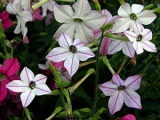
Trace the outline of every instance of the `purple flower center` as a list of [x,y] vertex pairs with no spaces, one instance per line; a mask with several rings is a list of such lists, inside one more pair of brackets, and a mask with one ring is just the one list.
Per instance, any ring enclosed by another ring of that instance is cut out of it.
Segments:
[[34,89],[36,84],[34,83],[36,82],[31,81],[29,85],[30,88],[33,89]]
[[71,45],[69,49],[73,54],[76,53],[77,49],[75,46]]
[[83,20],[79,18],[75,18],[74,21],[75,22],[77,22],[82,23],[83,21]]
[[136,39],[137,41],[141,41],[143,37],[142,35],[138,35]]
[[3,73],[0,73],[0,81],[4,80],[6,77]]
[[130,16],[131,19],[133,20],[137,20],[137,17],[135,13],[131,13]]
[[127,89],[126,88],[126,86],[122,85],[118,87],[118,91],[123,90]]

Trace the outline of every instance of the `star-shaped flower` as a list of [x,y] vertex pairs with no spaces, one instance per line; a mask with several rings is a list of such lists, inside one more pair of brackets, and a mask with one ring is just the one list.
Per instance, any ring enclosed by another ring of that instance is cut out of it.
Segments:
[[112,114],[113,114],[121,109],[124,102],[128,107],[136,108],[141,109],[143,109],[142,108],[140,100],[140,96],[134,91],[138,89],[139,89],[141,80],[141,76],[140,75],[136,75],[128,77],[125,81],[121,79],[119,75],[118,74],[114,74],[112,78],[112,81],[107,82],[100,85],[99,87],[103,92],[106,96],[110,96],[110,98],[108,104],[109,110],[111,115]]
[[143,27],[140,27],[140,25],[136,24],[135,25],[133,33],[132,31],[125,31],[124,33],[133,44],[133,46],[137,54],[139,54],[143,53],[144,50],[143,49],[147,50],[145,51],[153,52],[157,52],[155,45],[149,41],[152,39],[152,31],[148,29],[144,29]]
[[[68,34],[71,38],[78,38],[82,40],[84,44],[86,44],[91,43],[94,39],[94,37],[93,30],[97,30],[102,27],[103,24],[105,23],[106,17],[99,12],[94,10],[91,10],[91,8],[88,2],[88,0],[78,0],[78,1],[74,3],[72,7],[68,5],[57,5],[57,3],[54,7],[54,15],[56,20],[60,23],[64,23],[65,24],[61,25],[54,35],[54,37],[58,42],[58,39],[62,33]],[[72,8],[73,6],[73,10]]]
[[131,6],[127,3],[125,3],[121,5],[118,11],[118,15],[121,17],[119,18],[115,21],[115,25],[113,27],[113,33],[118,33],[126,31],[129,27],[131,30],[132,31],[135,24],[136,23],[142,26],[143,25],[147,25],[151,23],[155,20],[156,16],[152,11],[148,10],[143,10],[144,6],[138,4],[134,4],[130,7]]
[[51,92],[51,91],[45,83],[46,83],[47,77],[41,74],[37,74],[35,77],[34,73],[31,70],[26,67],[25,66],[20,75],[21,80],[15,80],[7,84],[6,87],[12,91],[17,92],[21,92],[20,98],[21,98],[22,103],[23,107],[27,107],[32,101],[36,95],[38,96],[48,94],[52,93]]
[[83,43],[80,39],[76,39],[73,41],[68,35],[64,34],[62,34],[59,39],[59,45],[62,47],[58,47],[53,49],[52,50],[46,57],[47,59],[52,61],[54,62],[58,62],[65,61],[64,63],[64,67],[66,68],[68,72],[71,77],[75,74],[78,69],[79,65],[79,61],[83,61],[87,60],[87,59],[95,56],[93,52],[87,47],[85,47]]

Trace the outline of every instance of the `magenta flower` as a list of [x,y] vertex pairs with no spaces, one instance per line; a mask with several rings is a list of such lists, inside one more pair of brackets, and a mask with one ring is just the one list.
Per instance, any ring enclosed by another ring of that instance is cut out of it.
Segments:
[[10,27],[13,26],[13,22],[10,20],[9,15],[7,11],[4,11],[0,13],[0,22],[2,22],[2,28],[5,29]]
[[136,120],[135,116],[131,114],[128,114],[126,115],[119,120]]
[[19,70],[20,66],[17,58],[9,58],[11,59],[6,59],[3,64],[4,65],[0,66],[0,102],[2,102],[5,98],[7,94],[7,87],[6,89],[5,85],[14,79],[17,79],[18,76],[16,74]]
[[41,9],[39,8],[35,10],[32,14],[33,18],[32,21],[38,20],[42,21],[40,20],[43,20],[43,18],[41,14]]
[[112,114],[113,114],[121,109],[124,102],[128,107],[130,107],[135,108],[142,109],[141,103],[140,100],[140,96],[134,91],[138,89],[139,89],[141,80],[141,76],[140,75],[136,75],[128,77],[126,80],[127,81],[122,80],[118,74],[114,74],[111,81],[104,83],[98,87],[103,91],[103,92],[106,96],[110,96],[110,98],[108,104],[109,110],[111,115]]

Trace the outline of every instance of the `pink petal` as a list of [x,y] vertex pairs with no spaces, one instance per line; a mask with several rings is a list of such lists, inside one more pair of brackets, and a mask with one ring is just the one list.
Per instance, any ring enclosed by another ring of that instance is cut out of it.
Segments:
[[111,39],[109,38],[104,37],[102,40],[101,47],[100,46],[100,51],[101,55],[107,55],[108,54],[108,50],[111,42]]
[[94,37],[95,39],[99,39],[100,38],[102,34],[102,30],[100,29],[96,30],[94,30],[93,33],[94,33]]
[[131,114],[128,114],[126,115],[119,120],[136,120],[135,116]]
[[140,54],[144,52],[143,48],[142,47],[140,42],[135,42],[134,41],[133,46],[137,54]]
[[119,86],[123,84],[124,83],[124,79],[123,81],[118,74],[114,74],[112,77],[112,79],[113,83],[114,83]]
[[139,89],[141,81],[142,76],[138,75],[133,75],[135,76],[131,76],[127,78],[124,84],[125,85],[127,89],[134,90],[135,90]]
[[125,4],[122,4],[118,10],[118,15],[122,17],[129,17],[130,13],[131,13],[130,6],[128,3],[123,3]]
[[74,56],[67,58],[67,59],[64,63],[64,67],[66,68],[68,72],[71,77],[77,72],[79,65],[79,61],[76,55],[72,55]]
[[50,94],[51,92],[51,91],[47,85],[45,84],[38,84],[37,86],[37,83],[34,89],[34,91],[35,95],[40,96],[41,95]]
[[23,42],[28,44],[29,43],[29,39],[26,35],[23,39]]
[[73,43],[73,47],[74,45],[77,49],[80,48],[84,47],[83,41],[79,39],[75,39]]
[[124,92],[124,100],[125,104],[129,107],[134,108],[142,109],[140,98],[140,97],[136,92],[126,89]]
[[155,45],[149,41],[144,40],[144,42],[142,39],[141,44],[142,48],[149,52],[157,52]]
[[9,81],[6,79],[1,81],[0,82],[0,102],[2,102],[5,98],[7,94],[7,88],[5,87],[6,85]]
[[131,42],[132,42],[136,41],[137,37],[137,35],[133,32],[129,31],[125,31],[124,33],[128,38]]
[[34,81],[36,85],[43,84],[45,84],[47,79],[47,77],[45,75],[41,74],[37,74],[33,80]]
[[131,13],[139,13],[143,10],[144,6],[139,4],[132,4],[131,9]]
[[131,42],[126,42],[123,44],[125,44],[122,49],[123,53],[131,58],[133,58],[135,53],[135,51]]
[[25,66],[20,75],[21,80],[28,84],[28,86],[30,82],[33,81],[34,77],[34,73],[29,69],[26,67]]
[[63,33],[60,37],[59,40],[59,45],[64,48],[69,48],[73,41],[70,37],[71,36],[67,36],[69,35]]
[[50,60],[54,62],[60,62],[65,60],[73,54],[73,53],[70,52],[69,49],[66,49],[61,47],[57,47],[57,48],[52,49],[46,57],[46,59]]
[[152,38],[152,31],[148,29],[145,29],[143,30],[141,35],[142,35],[144,40],[151,40]]
[[114,95],[110,97],[108,104],[109,110],[111,115],[113,115],[113,114],[121,109],[123,104],[123,93],[122,92],[124,91],[117,91],[117,93],[116,91]]
[[35,96],[35,94],[33,90],[28,90],[24,92],[23,92],[20,96],[22,103],[23,107],[27,107],[33,100]]
[[114,95],[117,90],[118,86],[117,85],[112,83],[113,82],[106,82],[104,83],[99,86],[100,90],[102,90],[102,91],[106,96],[110,96]]

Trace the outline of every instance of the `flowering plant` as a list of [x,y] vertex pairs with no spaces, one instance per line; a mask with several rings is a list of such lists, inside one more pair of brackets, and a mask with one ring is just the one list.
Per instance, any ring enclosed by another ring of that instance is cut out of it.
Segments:
[[0,90],[0,119],[6,119],[13,120],[17,119],[40,120],[63,119],[72,120],[76,119],[83,120],[100,120],[104,119],[109,120],[152,120],[159,119],[160,107],[159,101],[160,95],[160,53],[160,40],[159,42],[160,22],[159,18],[160,10],[158,0],[147,1],[139,0],[130,1],[124,0],[111,1],[99,0],[1,0],[0,3]]

